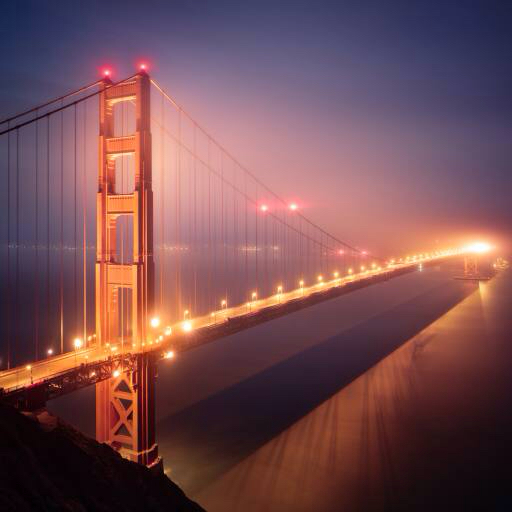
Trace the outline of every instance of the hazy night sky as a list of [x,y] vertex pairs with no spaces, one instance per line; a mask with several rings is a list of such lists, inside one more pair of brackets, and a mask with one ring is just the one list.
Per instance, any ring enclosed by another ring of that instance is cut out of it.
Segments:
[[436,239],[447,243],[453,235],[483,236],[502,244],[512,233],[512,100],[512,2],[473,1],[234,2],[147,1],[141,2],[16,1],[3,4],[0,21],[1,39],[0,118],[97,78],[101,66],[110,65],[119,79],[130,74],[141,59],[150,63],[150,71],[199,122],[277,193],[299,202],[306,214],[337,236],[384,255],[433,246]]

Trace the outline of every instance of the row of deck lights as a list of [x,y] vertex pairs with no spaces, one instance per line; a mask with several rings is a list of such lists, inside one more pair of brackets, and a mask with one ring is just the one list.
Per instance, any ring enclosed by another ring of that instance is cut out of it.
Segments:
[[[190,317],[190,312],[187,308],[183,313],[183,317],[182,328],[184,332],[190,332],[192,329],[192,323]],[[251,293],[251,301],[247,302],[246,305],[251,311],[251,308],[258,299],[258,294],[256,290]],[[151,327],[157,329],[160,325],[160,319],[157,317],[153,317],[150,322]],[[227,299],[222,299],[220,302],[220,312],[228,310],[228,304]],[[278,302],[280,303],[283,295],[283,286],[279,285],[276,290],[276,294],[278,298]],[[338,270],[333,273],[333,281],[342,282]],[[317,276],[318,285],[322,286],[325,285],[323,275]],[[305,284],[304,280],[300,280],[299,285],[302,295],[304,295],[304,290]],[[216,323],[216,319],[218,311],[210,312],[210,316]],[[172,332],[171,327],[167,327],[165,333],[168,337]],[[346,275],[350,276],[353,275],[353,268],[349,268]],[[163,337],[159,336],[156,340],[156,342],[161,341]],[[376,264],[372,264],[372,268],[377,269]],[[366,267],[362,266],[360,270],[364,271]],[[381,270],[380,266],[377,270]]]
[[[439,251],[410,256],[398,259],[398,264],[414,262],[448,255],[470,249],[466,248],[457,251],[451,250]],[[188,332],[192,331],[192,322],[190,318],[190,312],[188,309],[184,311],[182,326],[183,332]],[[155,343],[160,343],[164,338],[172,335],[172,326],[167,326],[163,332],[155,339]],[[84,345],[83,340],[78,337],[73,340],[73,346],[75,350],[75,361],[78,352]],[[258,294],[256,290],[251,293],[251,301],[246,304],[250,309],[258,299]],[[154,329],[160,328],[160,319],[154,316],[150,321],[150,326]],[[279,304],[281,303],[283,292],[283,285],[278,285],[276,290]],[[227,299],[222,299],[220,303],[222,312],[228,309]],[[170,350],[164,353],[164,359],[170,359],[174,358],[174,351]],[[299,286],[302,296],[304,296],[305,281],[301,279],[299,282]],[[479,244],[474,244],[473,252],[485,252],[483,248]],[[323,275],[319,274],[317,278],[318,286],[324,286],[324,281]],[[334,281],[341,282],[340,273],[336,270],[333,274]],[[372,262],[371,271],[381,271],[382,267]],[[397,264],[396,259],[391,259],[386,266],[391,267]],[[368,273],[365,265],[360,265],[360,273]],[[216,323],[217,311],[213,311],[210,315]],[[32,365],[28,364],[25,368],[30,372],[32,382]],[[121,374],[117,368],[112,374],[113,377],[117,377]],[[94,334],[87,337],[87,341],[90,342],[97,337]],[[52,348],[47,349],[47,356],[52,356],[54,352]],[[353,269],[349,268],[347,272],[348,277],[354,275]],[[292,202],[290,209],[294,210],[298,207]],[[110,346],[112,352],[117,351],[117,346]],[[268,207],[265,205],[261,206],[262,211],[267,211]],[[140,344],[145,347],[145,341]],[[136,348],[136,342],[131,345]],[[95,372],[92,372],[91,376],[95,376]],[[105,346],[110,347],[109,342]],[[147,342],[152,345],[152,341]],[[486,245],[485,250],[488,250]]]
[[[189,310],[188,309],[183,312],[183,321],[181,327],[184,332],[190,332],[193,328]],[[414,260],[419,259],[428,259],[449,253],[447,250],[443,253],[439,253],[430,255],[422,254],[418,256],[413,256]],[[256,290],[251,293],[251,301],[246,303],[250,311],[250,309],[258,299],[258,294]],[[153,317],[150,322],[151,327],[157,329],[160,325],[160,319],[157,317]],[[279,303],[281,303],[283,292],[283,286],[279,285],[276,290]],[[225,311],[229,308],[227,299],[220,300],[221,311]],[[382,271],[382,266],[377,266],[376,262],[371,264],[371,271]],[[333,273],[333,281],[342,282],[338,270]],[[319,287],[325,285],[323,275],[318,275],[317,279]],[[164,353],[164,358],[169,359],[175,358],[172,350]],[[305,285],[304,280],[300,280],[298,286],[304,296],[304,289]],[[172,329],[169,325],[164,332],[166,337],[172,335]],[[363,264],[360,268],[360,273],[366,273],[370,271]],[[217,311],[210,313],[210,317],[216,322]],[[155,339],[155,343],[162,342],[164,335],[160,335]],[[350,268],[346,271],[348,276],[354,275],[354,269]],[[386,266],[391,267],[397,263],[393,258]],[[409,262],[408,257],[405,262]],[[401,258],[399,262],[404,262]],[[146,345],[143,341],[142,346]]]
[[[182,327],[185,332],[190,332],[192,329],[192,325],[190,320],[190,314],[189,310],[184,310],[184,322],[182,323]],[[377,272],[382,271],[382,266],[378,266],[376,263],[372,263],[369,270],[365,265],[360,265],[360,273]],[[429,259],[438,256],[448,254],[449,251],[435,253],[433,254],[422,254],[413,256],[414,261],[417,259]],[[247,302],[246,305],[250,311],[255,302],[258,300],[258,295],[256,291],[251,292],[251,301]],[[278,298],[278,302],[281,303],[283,292],[283,286],[279,285],[276,290],[276,295]],[[220,311],[225,311],[228,307],[227,299],[222,299],[220,303]],[[338,283],[342,281],[339,272],[335,271],[333,274],[333,280]],[[323,275],[318,275],[317,280],[318,286],[324,286],[325,283]],[[304,280],[299,280],[299,289],[304,296],[305,283]],[[391,267],[397,264],[395,259],[391,259],[387,264],[387,267]],[[352,267],[347,270],[347,276],[355,275]],[[216,320],[217,310],[209,314],[212,319]],[[262,205],[262,210],[266,212],[267,208],[266,205]],[[405,262],[410,261],[409,257],[406,257]],[[400,258],[399,262],[403,262],[404,260]]]
[[[184,332],[190,332],[192,329],[192,323],[190,320],[190,312],[188,309],[183,312],[183,319],[182,328]],[[84,346],[83,340],[78,337],[73,340],[73,347],[76,352]],[[256,291],[251,292],[251,301],[246,304],[250,309],[258,299],[258,295]],[[152,328],[157,329],[160,325],[160,319],[154,316],[149,323]],[[279,285],[276,290],[280,304],[283,294],[283,286]],[[221,311],[228,309],[227,299],[222,299],[220,303]],[[171,326],[167,326],[164,332],[165,336],[169,336],[173,333]],[[305,285],[304,280],[299,280],[299,288],[304,296],[304,289]],[[317,280],[319,285],[323,287],[324,283],[323,275],[318,275]],[[117,351],[117,346],[107,343],[106,345],[113,352]],[[334,280],[340,281],[339,272],[333,272]],[[155,340],[155,344],[163,341],[163,335],[159,335]],[[47,349],[47,356],[51,356],[55,353],[52,348]],[[87,341],[90,342],[97,336],[95,334],[87,337]],[[348,276],[353,274],[352,268],[348,268]],[[216,312],[212,312],[210,316],[216,320]],[[170,353],[166,353],[166,358],[171,358]],[[365,267],[361,265],[361,272],[365,271]],[[132,347],[136,348],[136,343],[132,343]],[[31,369],[31,365],[27,365],[27,370]],[[377,268],[374,263],[371,268]],[[144,341],[141,346],[145,346]]]

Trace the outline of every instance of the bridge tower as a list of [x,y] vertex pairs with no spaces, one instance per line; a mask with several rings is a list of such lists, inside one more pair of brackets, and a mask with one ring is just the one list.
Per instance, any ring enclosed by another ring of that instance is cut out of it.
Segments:
[[[100,95],[99,116],[99,166],[97,206],[96,315],[96,342],[106,348],[115,344],[137,344],[138,351],[147,337],[149,316],[153,313],[154,293],[152,162],[150,122],[150,78],[143,70],[130,80],[114,85],[108,80],[104,81]],[[150,354],[142,352],[137,356],[133,371],[120,374],[96,385],[96,434],[98,441],[108,443],[129,459],[148,466],[156,464],[159,460],[155,436],[155,392],[156,362]],[[116,192],[116,163],[124,154],[133,158],[134,188],[131,193]],[[129,102],[135,105],[135,132],[129,135],[116,136],[116,103]],[[121,262],[116,245],[120,218],[124,216],[130,220],[133,249],[131,263]],[[118,307],[121,297],[128,306],[128,314],[123,315]]]

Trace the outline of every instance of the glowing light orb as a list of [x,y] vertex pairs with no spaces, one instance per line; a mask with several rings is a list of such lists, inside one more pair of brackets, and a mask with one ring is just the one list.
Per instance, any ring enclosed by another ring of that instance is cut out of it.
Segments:
[[467,252],[478,253],[482,253],[489,252],[492,248],[493,247],[489,244],[484,242],[476,242],[472,244],[471,244],[465,248],[466,253]]

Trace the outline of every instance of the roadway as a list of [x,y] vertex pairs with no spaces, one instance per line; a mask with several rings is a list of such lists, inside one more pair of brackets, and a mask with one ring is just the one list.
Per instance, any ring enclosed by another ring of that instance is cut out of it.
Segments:
[[[379,277],[391,278],[416,269],[422,265],[437,263],[447,258],[464,254],[462,250],[452,250],[405,259],[390,263],[385,267],[371,267],[360,272],[341,277],[336,274],[329,281],[318,276],[318,282],[310,286],[302,284],[294,290],[285,291],[279,286],[274,294],[265,298],[252,297],[250,302],[230,307],[227,302],[222,308],[207,315],[187,319],[171,325],[153,327],[153,338],[140,343],[133,343],[129,340],[120,340],[116,343],[99,346],[96,342],[95,335],[89,336],[84,347],[50,357],[0,372],[0,387],[6,395],[21,389],[38,386],[57,376],[73,372],[80,368],[96,366],[104,362],[120,361],[115,371],[122,371],[128,369],[122,362],[125,356],[148,352],[155,353],[158,357],[172,359],[176,353],[183,351],[215,338],[248,328],[255,324],[275,317],[293,311],[290,306],[305,307],[312,299],[325,300],[331,297],[333,292],[348,285],[365,285],[378,280]],[[229,327],[225,332],[224,326]]]

